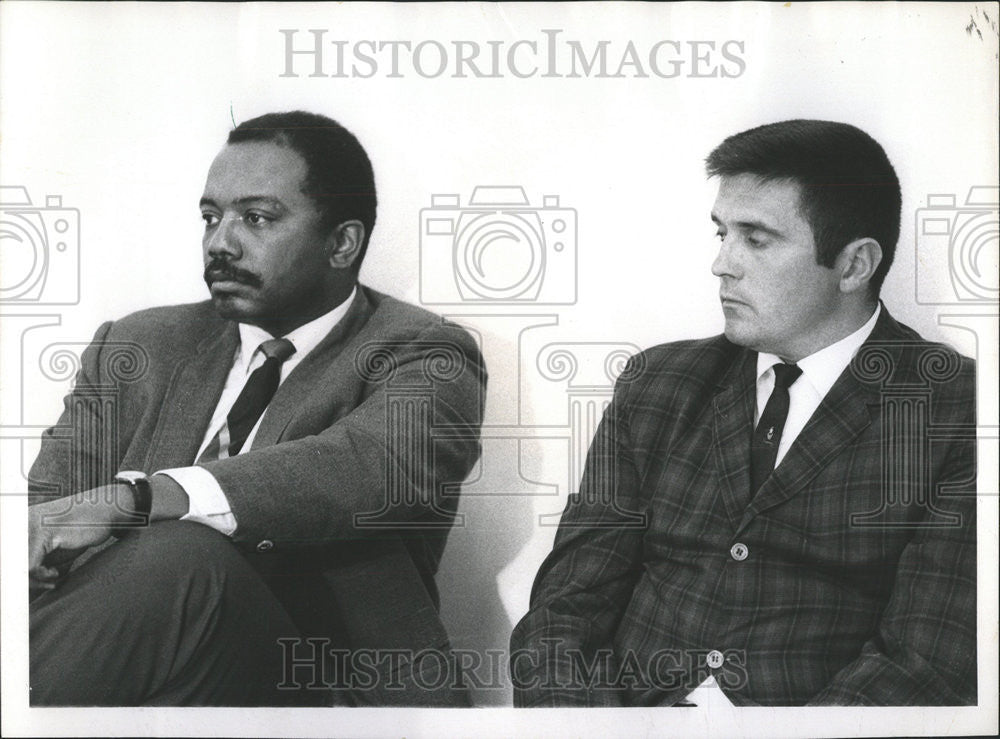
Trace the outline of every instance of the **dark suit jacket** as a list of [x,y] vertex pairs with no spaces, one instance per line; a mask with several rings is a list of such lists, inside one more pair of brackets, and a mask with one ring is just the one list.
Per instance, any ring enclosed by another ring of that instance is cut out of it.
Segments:
[[712,673],[736,705],[865,704],[967,704],[976,702],[975,386],[973,361],[924,340],[883,311],[874,331],[754,498],[749,493],[749,466],[755,395],[756,354],[719,337],[658,346],[634,357],[623,374],[591,448],[580,492],[570,496],[552,552],[537,573],[530,609],[513,633],[511,665],[517,705],[665,705],[680,699]]
[[[307,637],[336,635],[335,647],[394,649],[448,648],[446,636],[436,612],[437,596],[433,578],[456,510],[459,486],[477,460],[486,375],[479,351],[466,331],[425,311],[361,286],[346,316],[289,375],[272,398],[248,453],[204,465],[220,483],[239,525],[233,538],[257,566]],[[218,318],[210,302],[145,310],[101,326],[83,357],[74,390],[56,427],[47,431],[29,478],[34,498],[62,496],[107,483],[119,469],[158,470],[192,464],[230,369],[239,339],[236,323]],[[429,690],[378,692],[380,687],[357,698],[379,702],[435,702]]]

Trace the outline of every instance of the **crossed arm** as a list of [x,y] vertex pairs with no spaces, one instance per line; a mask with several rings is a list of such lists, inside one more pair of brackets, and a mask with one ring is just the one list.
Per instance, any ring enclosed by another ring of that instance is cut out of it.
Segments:
[[[387,352],[359,385],[357,406],[317,432],[204,466],[220,483],[238,520],[235,541],[269,540],[307,545],[368,536],[438,511],[445,483],[460,483],[477,459],[486,374],[478,351],[468,334],[453,325],[433,325],[406,339],[387,342]],[[72,437],[64,440],[52,429],[43,436],[42,449],[30,475],[32,504],[29,510],[29,571],[33,584],[49,588],[79,553],[108,539],[113,525],[122,521],[134,507],[128,486],[92,484],[113,477],[121,458],[106,454],[110,422],[106,404],[77,402],[112,385],[101,348],[115,343],[111,323],[102,326],[84,353],[74,388],[56,427],[70,430]],[[152,475],[152,521],[181,517],[188,511],[187,496],[179,485],[165,475]],[[409,390],[422,387],[428,410],[399,433],[388,422]],[[355,515],[385,513],[385,526],[358,527]],[[124,450],[129,439],[121,438],[118,445]]]

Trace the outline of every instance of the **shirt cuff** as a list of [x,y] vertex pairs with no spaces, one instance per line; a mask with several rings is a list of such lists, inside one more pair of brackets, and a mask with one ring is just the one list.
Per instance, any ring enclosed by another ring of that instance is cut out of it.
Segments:
[[232,512],[228,501],[217,480],[205,468],[197,466],[159,470],[156,474],[168,475],[186,491],[189,501],[189,511],[179,520],[189,520],[209,526],[227,536],[231,536],[236,532],[237,522]]

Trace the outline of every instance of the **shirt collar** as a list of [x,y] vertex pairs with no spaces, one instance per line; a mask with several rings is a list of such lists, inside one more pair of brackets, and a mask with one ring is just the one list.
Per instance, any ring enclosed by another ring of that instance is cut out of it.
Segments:
[[[284,336],[295,346],[296,351],[293,356],[296,361],[300,361],[319,344],[322,339],[341,321],[348,311],[357,293],[356,285],[348,298],[330,311],[295,329]],[[259,327],[241,322],[238,326],[240,337],[238,360],[244,368],[248,368],[260,344],[275,337]]]
[[[859,329],[840,340],[796,362],[803,375],[822,397],[826,395],[860,348],[872,333],[881,311],[880,302],[871,317]],[[777,355],[766,353],[758,353],[757,364],[757,382],[775,365],[783,362]]]

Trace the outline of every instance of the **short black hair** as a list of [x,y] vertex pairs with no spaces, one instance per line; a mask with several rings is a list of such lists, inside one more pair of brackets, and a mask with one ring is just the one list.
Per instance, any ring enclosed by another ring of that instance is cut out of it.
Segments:
[[893,260],[900,229],[901,201],[900,185],[895,171],[881,145],[865,132],[849,124],[818,120],[795,119],[764,125],[728,137],[705,158],[708,176],[756,175],[765,180],[791,180],[801,187],[800,208],[811,228],[816,246],[818,264],[831,268],[841,250],[852,240],[868,237],[878,241],[882,251],[882,260],[871,280],[872,292],[877,295]]
[[365,233],[360,253],[354,263],[355,273],[360,267],[376,220],[377,200],[373,169],[367,153],[355,136],[338,122],[323,115],[302,111],[266,114],[243,122],[230,132],[227,139],[228,144],[247,142],[270,142],[290,148],[304,159],[307,170],[302,192],[316,203],[322,214],[322,224],[331,229],[348,220],[359,220],[364,225]]

